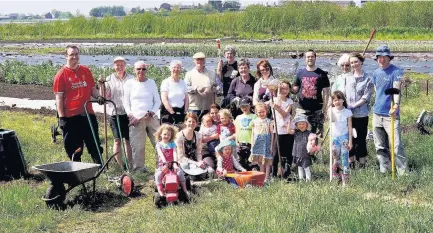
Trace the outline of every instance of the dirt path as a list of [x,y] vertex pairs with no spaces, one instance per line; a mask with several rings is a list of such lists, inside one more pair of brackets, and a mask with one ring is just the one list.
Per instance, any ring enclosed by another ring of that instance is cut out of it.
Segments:
[[25,85],[11,84],[0,82],[0,96],[2,97],[21,98],[26,98],[36,100],[54,100],[55,98],[54,94],[53,93],[52,87],[43,86],[39,85]]

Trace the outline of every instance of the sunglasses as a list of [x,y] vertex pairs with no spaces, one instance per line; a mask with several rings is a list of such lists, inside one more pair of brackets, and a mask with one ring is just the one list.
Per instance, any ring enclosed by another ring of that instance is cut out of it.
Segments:
[[343,64],[339,66],[343,67],[350,67],[350,65],[348,64]]
[[148,69],[146,68],[136,68],[137,71],[146,71]]

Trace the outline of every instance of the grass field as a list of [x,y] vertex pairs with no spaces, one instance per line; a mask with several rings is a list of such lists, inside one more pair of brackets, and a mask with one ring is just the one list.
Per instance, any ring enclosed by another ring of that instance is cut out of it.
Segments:
[[[369,160],[367,169],[360,171],[352,171],[350,185],[345,188],[328,181],[328,165],[320,163],[313,164],[313,182],[288,183],[276,181],[261,189],[253,188],[242,190],[236,189],[223,182],[210,183],[202,188],[192,204],[170,207],[160,210],[154,208],[152,200],[153,189],[147,179],[148,174],[134,174],[135,181],[142,187],[140,196],[131,198],[122,197],[114,185],[107,182],[104,174],[97,181],[97,192],[105,194],[103,202],[98,209],[92,211],[85,207],[77,205],[64,211],[49,210],[40,198],[48,186],[48,181],[18,180],[0,184],[0,232],[429,232],[433,228],[432,201],[433,179],[433,160],[432,137],[421,135],[411,127],[422,108],[429,108],[426,104],[433,102],[433,97],[420,92],[416,83],[410,87],[409,97],[402,100],[402,121],[404,130],[403,139],[411,170],[407,176],[397,177],[395,181],[391,181],[391,175],[380,174],[377,169],[372,141],[369,141]],[[19,136],[25,157],[30,166],[67,160],[61,144],[51,144],[49,126],[55,122],[55,116],[44,116],[22,112],[0,110],[0,128],[15,130]],[[68,194],[68,199],[73,199],[78,194],[79,188]],[[147,166],[152,167],[155,161],[147,156]],[[413,81],[427,77],[422,75],[412,75]],[[118,169],[110,169],[109,176],[118,173]],[[90,161],[89,156],[84,154],[86,161]]]

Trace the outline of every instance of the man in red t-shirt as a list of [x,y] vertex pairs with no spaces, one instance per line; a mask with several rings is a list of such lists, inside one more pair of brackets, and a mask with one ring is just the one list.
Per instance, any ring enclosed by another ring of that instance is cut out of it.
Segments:
[[98,93],[93,76],[90,70],[86,67],[79,64],[79,47],[70,44],[66,48],[66,65],[61,68],[57,73],[54,79],[53,89],[56,99],[56,104],[59,117],[59,125],[63,132],[64,145],[67,155],[74,161],[81,161],[81,156],[84,143],[86,144],[88,151],[91,155],[94,163],[101,164],[101,158],[97,146],[99,147],[100,153],[102,153],[98,132],[98,124],[94,112],[90,103],[88,103],[87,108],[95,134],[97,143],[95,143],[89,123],[85,113],[84,103],[94,97],[102,104],[104,100]]

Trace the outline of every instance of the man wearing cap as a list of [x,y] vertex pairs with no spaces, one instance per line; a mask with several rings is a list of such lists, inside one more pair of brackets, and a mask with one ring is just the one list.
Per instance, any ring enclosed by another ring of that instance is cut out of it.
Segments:
[[[407,163],[406,158],[401,140],[400,117],[399,111],[400,101],[400,94],[389,95],[385,94],[385,91],[390,88],[401,89],[401,83],[403,75],[403,70],[389,62],[395,57],[391,55],[390,47],[386,46],[379,46],[376,51],[376,60],[379,66],[372,74],[372,81],[376,89],[375,103],[373,109],[373,117],[374,139],[377,157],[380,165],[380,172],[385,173],[390,167],[390,153],[389,142],[391,142],[391,127],[394,127],[395,131],[394,142],[397,171],[400,175],[405,173]],[[391,115],[395,116],[394,126],[391,125]],[[395,105],[391,106],[392,100],[392,97]]]
[[296,94],[299,93],[299,103],[302,110],[304,110],[304,114],[308,117],[308,120],[311,125],[311,129],[312,133],[316,133],[322,137],[323,136],[324,113],[326,113],[327,104],[329,96],[329,90],[330,84],[328,76],[328,72],[316,67],[316,52],[313,50],[308,50],[305,54],[306,67],[297,71],[295,83],[294,82],[292,89],[292,93]]
[[86,105],[93,128],[95,132],[96,143],[93,137],[89,122],[86,116],[84,104],[92,98],[97,98],[99,103],[103,105],[104,98],[100,96],[96,88],[94,78],[90,70],[85,66],[79,64],[79,48],[74,45],[68,45],[65,50],[66,60],[66,65],[59,70],[54,78],[53,90],[55,95],[56,106],[59,118],[59,125],[63,132],[64,147],[69,157],[74,161],[81,161],[82,150],[85,143],[94,163],[102,164],[98,148],[101,154],[102,150],[98,134],[98,124],[91,103]]
[[[127,81],[124,86],[124,94],[123,103],[126,113],[129,117],[130,133],[133,162],[133,171],[148,171],[145,167],[145,153],[146,137],[148,136],[153,147],[155,147],[155,137],[154,135],[160,125],[159,118],[161,101],[158,93],[158,89],[154,80],[150,79],[146,76],[147,68],[147,64],[142,61],[137,61],[134,65],[134,70],[136,77]],[[155,151],[155,157],[157,156],[156,151]]]
[[217,70],[217,74],[220,78],[223,84],[223,95],[226,96],[229,92],[229,88],[233,79],[239,76],[238,68],[238,64],[236,60],[235,61],[236,52],[235,47],[229,45],[225,47],[224,52],[224,57],[228,60],[224,62],[223,63],[222,59],[219,59]]
[[[114,102],[116,106],[116,110],[112,104],[107,104],[107,113],[110,117],[109,119],[109,123],[113,133],[114,140],[113,153],[118,155],[115,157],[119,165],[123,166],[121,149],[122,138],[126,139],[125,140],[125,145],[126,153],[128,160],[128,164],[132,169],[132,151],[131,146],[129,140],[129,120],[123,105],[124,87],[125,83],[130,79],[134,79],[133,75],[126,73],[126,60],[122,57],[118,56],[113,61],[113,67],[115,72],[105,78],[105,80],[99,80],[105,82],[105,98],[110,100]],[[103,91],[101,87],[100,94],[103,95]],[[119,122],[116,121],[117,117],[119,118]],[[121,126],[119,130],[118,124]],[[122,137],[120,137],[120,131]]]
[[214,103],[215,93],[219,84],[218,79],[215,72],[206,68],[205,65],[205,53],[199,52],[193,55],[195,67],[191,70],[186,73],[184,81],[186,82],[189,98],[189,111],[195,113],[201,119],[202,116],[208,112],[211,104]]

